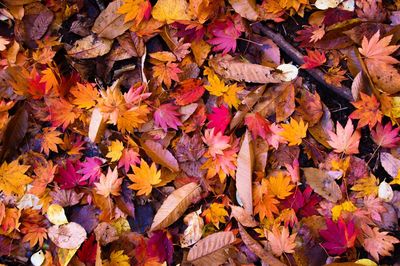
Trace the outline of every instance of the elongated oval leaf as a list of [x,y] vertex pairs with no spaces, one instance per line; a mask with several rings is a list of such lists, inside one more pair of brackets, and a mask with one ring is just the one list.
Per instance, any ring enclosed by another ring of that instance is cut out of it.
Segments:
[[148,156],[155,162],[160,164],[168,168],[172,171],[174,172],[178,172],[179,170],[179,165],[176,159],[172,154],[171,152],[166,149],[164,149],[162,145],[158,143],[151,140],[148,140],[144,141],[139,141],[141,142],[141,146],[145,151]]
[[73,47],[67,51],[68,55],[74,58],[79,59],[86,59],[95,58],[106,54],[110,51],[113,41],[103,38],[95,38],[92,34],[86,37],[75,42]]
[[391,154],[386,152],[382,152],[380,155],[381,162],[382,166],[389,175],[393,177],[396,177],[400,168],[400,160],[396,158],[392,155]]
[[198,184],[194,183],[189,183],[171,193],[163,203],[160,208],[157,212],[154,218],[150,231],[160,230],[167,227],[179,219],[191,204],[193,200],[194,200],[200,196],[201,190]]
[[236,183],[237,194],[239,199],[247,213],[252,214],[253,212],[252,187],[252,177],[254,161],[254,155],[253,148],[250,135],[248,131],[246,131],[243,140],[238,156],[237,160]]
[[191,248],[187,256],[187,260],[195,265],[220,265],[225,262],[229,255],[227,251],[236,238],[232,232],[218,232],[213,234],[212,234],[201,240]]
[[325,171],[315,168],[303,168],[304,174],[307,182],[316,193],[320,195],[324,198],[332,202],[336,202],[342,198],[342,193],[339,186],[336,182],[334,178]]
[[256,64],[249,63],[241,61],[240,60],[228,55],[222,56],[217,56],[209,60],[209,64],[215,71],[218,74],[227,79],[257,83],[280,83],[281,81],[275,73],[273,68],[268,67]]
[[97,18],[92,28],[93,32],[98,34],[98,36],[109,39],[113,39],[121,35],[133,25],[133,21],[125,23],[124,20],[125,15],[118,13],[117,10],[122,6],[123,2],[122,0],[118,0],[110,3],[107,8],[103,10]]
[[106,125],[100,110],[99,108],[94,108],[92,114],[89,126],[88,136],[91,141],[96,143],[99,142],[106,127]]
[[263,247],[255,240],[251,237],[243,227],[243,226],[239,224],[239,232],[242,240],[248,248],[262,260],[262,262],[266,263],[267,265],[274,266],[282,266],[286,265],[273,256],[271,253],[263,249]]

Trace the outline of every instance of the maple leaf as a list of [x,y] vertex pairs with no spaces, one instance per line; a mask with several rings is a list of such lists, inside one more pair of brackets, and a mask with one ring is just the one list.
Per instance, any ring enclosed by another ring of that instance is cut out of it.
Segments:
[[222,154],[216,154],[215,157],[211,156],[206,161],[200,168],[207,171],[207,175],[205,176],[209,179],[213,177],[218,174],[221,183],[224,183],[227,175],[235,176],[234,175],[237,165],[237,153],[239,149],[238,147],[238,143],[235,143],[233,146],[223,151]]
[[99,94],[96,88],[90,83],[88,83],[82,84],[78,82],[75,86],[71,88],[70,92],[75,98],[72,102],[73,104],[78,106],[80,108],[89,109],[95,106],[95,105],[99,98]]
[[392,39],[393,35],[390,35],[380,39],[380,31],[378,30],[369,40],[364,36],[361,44],[361,48],[359,48],[359,52],[363,55],[368,59],[372,59],[389,64],[396,64],[400,62],[390,55],[399,48],[399,45],[389,45]]
[[354,246],[357,235],[357,232],[353,221],[349,221],[347,224],[341,217],[337,223],[329,219],[326,219],[327,230],[319,230],[320,234],[325,241],[322,245],[327,250],[330,255],[340,255],[345,252],[348,248],[352,248]]
[[137,195],[146,195],[146,196],[150,195],[153,186],[161,182],[161,171],[158,171],[154,162],[150,167],[142,158],[140,165],[140,167],[136,166],[131,166],[135,174],[128,174],[129,179],[134,183],[128,187],[134,190],[138,190]]
[[399,134],[400,128],[398,127],[393,129],[391,123],[387,123],[384,127],[381,123],[378,123],[375,129],[371,131],[371,137],[374,142],[379,146],[385,148],[393,148],[397,146],[400,140]]
[[358,149],[359,143],[361,137],[361,133],[357,130],[355,132],[351,119],[348,120],[344,129],[339,122],[337,122],[336,129],[336,133],[329,131],[328,134],[331,139],[326,142],[333,148],[335,152],[340,153],[344,153],[348,155],[355,154],[359,153]]
[[208,147],[208,151],[211,156],[215,158],[217,154],[218,155],[223,155],[223,150],[224,150],[231,147],[230,141],[230,137],[229,136],[225,136],[222,132],[215,132],[215,128],[211,128],[213,129],[206,129],[204,134],[203,141]]
[[216,203],[212,203],[209,208],[203,211],[202,216],[204,216],[206,220],[207,223],[213,223],[219,230],[219,223],[226,223],[226,217],[228,216],[228,212],[225,210],[224,205],[225,204]]
[[97,249],[97,245],[98,245],[95,239],[95,234],[91,234],[89,238],[85,240],[85,241],[80,248],[77,253],[77,255],[80,261],[86,264],[95,264],[96,260]]
[[146,253],[149,258],[146,262],[146,265],[152,263],[148,261],[156,257],[158,261],[157,264],[160,265],[160,262],[168,262],[168,264],[172,264],[174,250],[171,234],[167,231],[162,231],[160,230],[153,233],[149,239],[147,243]]
[[275,196],[279,199],[284,199],[292,194],[291,190],[296,186],[292,184],[290,184],[291,178],[291,177],[287,175],[285,175],[281,172],[280,171],[277,175],[271,176],[266,180],[267,184],[268,190],[270,194]]
[[148,20],[149,18],[150,20],[152,6],[151,5],[150,1],[146,0],[123,0],[123,4],[121,5],[117,11],[117,13],[121,14],[125,14],[124,22],[135,21],[133,22],[137,25],[144,19]]
[[28,80],[28,87],[27,92],[31,95],[33,99],[40,99],[44,96],[47,95],[48,91],[46,89],[46,83],[41,81],[41,77],[39,73],[38,74],[35,68],[33,68],[30,74],[30,78]]
[[336,205],[331,209],[332,215],[332,219],[333,221],[337,221],[343,211],[349,212],[353,212],[357,210],[357,207],[350,201],[348,200],[338,205]]
[[62,144],[63,140],[58,136],[62,134],[62,133],[58,131],[53,128],[44,128],[43,130],[43,134],[40,135],[42,140],[41,147],[41,153],[43,150],[46,155],[49,155],[50,150],[57,153],[58,151],[57,144]]
[[21,226],[20,230],[24,235],[22,241],[31,243],[30,244],[31,249],[38,243],[41,248],[45,239],[47,239],[47,229],[46,229],[49,225],[45,217],[41,215],[39,210],[28,209],[24,209],[21,216]]
[[231,120],[231,116],[229,110],[226,106],[222,105],[220,106],[222,107],[213,107],[212,109],[212,113],[207,115],[207,120],[208,118],[209,122],[207,125],[207,128],[214,128],[216,132],[216,133],[220,132],[224,133]]
[[133,149],[129,148],[122,150],[122,155],[118,163],[118,168],[124,167],[125,172],[128,172],[131,166],[132,165],[141,163],[140,162],[140,155]]
[[164,22],[170,24],[176,21],[186,20],[190,20],[190,18],[188,14],[187,15],[188,4],[186,0],[159,0],[155,5],[153,10],[152,13],[153,18],[159,21]]
[[90,185],[97,181],[99,178],[101,174],[101,167],[103,163],[101,159],[97,157],[87,157],[84,162],[79,162],[79,167],[80,169],[76,172],[83,175],[81,179],[83,181],[84,181],[88,180],[88,184]]
[[40,197],[45,193],[47,185],[53,181],[55,173],[57,169],[57,165],[53,165],[53,161],[49,161],[46,165],[42,166],[42,165],[37,166],[34,170],[35,176],[32,183],[30,184],[31,188],[29,189],[29,193],[33,194],[39,197]]
[[114,140],[116,141],[112,141],[110,146],[108,148],[108,152],[106,155],[106,157],[111,159],[111,163],[112,162],[118,161],[121,158],[123,149],[124,149],[124,146],[122,142],[118,140]]
[[306,122],[306,125],[301,117],[299,122],[298,123],[295,119],[291,118],[289,124],[281,124],[281,126],[283,130],[278,134],[282,137],[287,141],[289,146],[299,145],[302,143],[302,139],[306,137],[308,125]]
[[16,229],[19,229],[20,225],[19,219],[20,219],[21,214],[21,210],[20,210],[16,208],[7,208],[5,209],[5,213],[0,229],[0,233],[3,234],[7,235]]
[[180,108],[171,103],[165,103],[167,104],[160,105],[154,113],[154,117],[155,125],[162,128],[166,133],[168,130],[168,128],[172,128],[176,130],[179,128],[177,127],[182,125],[182,124],[179,118],[180,114],[177,110]]
[[294,234],[289,235],[289,231],[287,227],[283,227],[273,226],[272,231],[268,231],[267,238],[268,239],[271,250],[274,255],[279,257],[280,256],[284,253],[294,253],[294,250],[296,247],[295,239],[297,235],[297,233],[292,233]]
[[245,124],[248,128],[252,134],[253,138],[255,139],[259,136],[264,139],[268,138],[267,137],[267,134],[271,132],[270,127],[270,125],[267,120],[263,117],[257,112],[257,113],[252,114],[248,114],[245,118]]
[[379,181],[374,175],[370,174],[369,176],[358,179],[355,183],[351,188],[352,191],[356,191],[356,197],[359,198],[370,195],[375,196],[378,194],[378,189]]
[[230,51],[235,52],[236,48],[236,40],[240,37],[241,33],[240,29],[237,26],[231,18],[227,18],[223,20],[216,20],[208,27],[208,31],[212,34],[213,38],[208,40],[208,43],[214,45],[213,51],[222,51],[222,54],[226,54]]
[[99,100],[99,107],[103,116],[105,120],[109,120],[109,123],[116,124],[121,111],[126,111],[125,103],[126,104],[124,97],[119,89],[117,89],[117,86],[112,86],[106,90],[102,90],[100,91],[101,97]]
[[262,179],[261,184],[254,184],[253,187],[253,197],[254,213],[258,214],[260,218],[261,221],[266,217],[270,219],[273,219],[273,213],[277,214],[280,212],[279,211],[276,205],[280,202],[276,198],[268,192],[268,185],[266,179]]
[[310,50],[307,49],[307,56],[304,56],[303,61],[304,59],[304,64],[300,66],[302,67],[300,68],[307,69],[312,69],[322,65],[326,62],[326,58],[324,53],[317,50],[314,51]]
[[117,129],[123,133],[128,132],[133,133],[133,130],[143,124],[147,122],[147,116],[150,112],[150,111],[147,105],[141,105],[139,106],[135,106],[133,107],[129,110],[122,112],[120,112],[120,114],[117,120]]
[[75,121],[75,119],[79,117],[80,113],[81,113],[78,108],[77,110],[74,105],[71,104],[67,101],[61,98],[57,98],[52,99],[46,99],[46,103],[49,109],[50,113],[50,119],[54,127],[62,126],[64,132],[66,128]]
[[228,90],[223,94],[223,98],[224,102],[228,104],[229,107],[233,107],[237,110],[240,103],[240,101],[237,96],[237,93],[243,90],[243,88],[242,87],[238,87],[236,83],[235,83],[228,86]]
[[41,72],[42,76],[42,77],[40,80],[41,83],[45,83],[46,91],[47,92],[48,92],[52,89],[58,89],[59,85],[58,77],[49,66],[48,68],[47,68]]
[[176,88],[170,95],[174,98],[177,105],[179,105],[183,106],[197,101],[201,98],[204,93],[205,90],[201,80],[192,78],[193,79],[188,79],[181,82],[179,84]]
[[18,196],[22,196],[25,190],[25,186],[33,180],[28,176],[24,173],[31,167],[27,165],[20,165],[16,159],[10,163],[4,162],[0,167],[0,190],[6,195],[10,196],[13,192]]
[[344,75],[345,75],[346,71],[345,70],[341,70],[340,66],[336,67],[333,67],[329,68],[327,73],[324,76],[325,81],[329,84],[339,87],[342,87],[341,82],[347,79]]
[[296,33],[298,36],[294,38],[294,41],[299,42],[301,42],[299,47],[309,47],[313,44],[310,43],[314,43],[320,40],[324,37],[325,33],[324,25],[321,26],[317,25],[304,25],[302,30],[297,31]]
[[94,183],[97,194],[101,195],[105,197],[108,197],[109,195],[118,196],[120,195],[120,190],[123,179],[122,178],[118,178],[118,172],[116,167],[113,171],[109,166],[107,175],[101,174],[99,182]]
[[400,242],[397,238],[392,236],[388,235],[388,232],[380,232],[378,227],[372,228],[366,225],[362,227],[363,232],[365,235],[363,246],[365,250],[369,252],[376,261],[379,261],[379,256],[390,256],[392,251],[394,250],[394,245]]
[[77,170],[71,160],[67,160],[65,167],[66,168],[63,167],[59,168],[59,175],[54,179],[61,185],[59,186],[63,189],[69,189],[73,188],[77,186],[80,186],[85,184],[84,180],[82,180],[82,176],[81,175],[77,173]]
[[165,87],[170,88],[172,80],[179,82],[179,79],[178,74],[183,72],[182,71],[179,67],[177,63],[168,62],[165,64],[160,63],[154,66],[153,67],[153,75],[157,78],[158,82],[162,82],[167,86]]
[[116,251],[115,250],[111,252],[110,256],[110,260],[104,260],[102,263],[103,266],[130,266],[129,260],[130,260],[128,256],[124,254],[124,250],[120,250]]
[[349,117],[352,119],[360,119],[357,128],[365,127],[363,126],[368,125],[371,130],[378,122],[381,123],[382,117],[382,113],[379,108],[380,105],[375,95],[369,96],[360,91],[360,100],[356,102],[352,102],[352,105],[358,109],[354,110]]
[[318,214],[317,209],[316,211],[316,206],[321,200],[317,194],[313,193],[313,190],[308,184],[302,193],[300,189],[296,189],[294,193],[287,198],[282,203],[285,208],[292,208],[296,211],[295,212],[304,217],[306,217]]

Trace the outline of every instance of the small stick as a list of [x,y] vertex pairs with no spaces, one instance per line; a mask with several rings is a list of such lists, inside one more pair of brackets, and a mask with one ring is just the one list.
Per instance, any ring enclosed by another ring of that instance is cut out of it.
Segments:
[[[255,32],[260,32],[266,36],[274,41],[278,46],[281,49],[290,57],[291,57],[294,62],[300,65],[304,64],[303,56],[298,50],[286,41],[282,35],[273,31],[267,26],[265,26],[260,23],[255,23],[252,27]],[[324,73],[319,69],[305,69],[309,74],[321,84],[331,90],[331,91],[347,100],[352,101],[354,100],[350,89],[344,86],[340,87],[337,87],[327,83],[324,78]]]

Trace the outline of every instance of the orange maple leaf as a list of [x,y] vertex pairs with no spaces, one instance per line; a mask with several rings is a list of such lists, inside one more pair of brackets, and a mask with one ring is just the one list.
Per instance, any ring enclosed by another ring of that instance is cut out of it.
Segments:
[[53,128],[45,128],[44,127],[43,132],[40,136],[42,141],[41,151],[45,151],[43,152],[48,156],[50,151],[57,152],[58,152],[57,144],[62,144],[63,140],[58,136],[62,134],[62,133],[58,131]]
[[361,100],[354,102],[351,104],[357,108],[349,117],[352,119],[359,119],[359,124],[358,122],[357,128],[363,127],[367,124],[371,130],[375,126],[377,122],[381,123],[382,117],[382,113],[379,108],[380,104],[375,96],[375,95],[368,96],[368,95],[361,92],[360,93]]
[[85,84],[77,83],[77,85],[73,87],[70,91],[71,93],[75,98],[72,102],[73,104],[78,106],[80,108],[90,109],[94,106],[99,98],[99,94],[97,90],[92,84],[88,83]]
[[81,113],[81,110],[77,108],[73,105],[71,104],[67,101],[61,98],[52,98],[50,99],[46,99],[46,103],[49,109],[50,113],[50,120],[52,123],[54,127],[62,126],[63,130],[64,130],[78,118]]
[[172,81],[173,80],[179,82],[179,78],[177,74],[182,73],[182,70],[178,68],[178,64],[176,63],[168,62],[165,64],[160,63],[154,66],[153,67],[154,76],[157,78],[160,83],[162,82],[168,87],[166,88],[170,88]]
[[146,0],[123,0],[123,3],[119,8],[117,12],[120,14],[125,14],[125,18],[124,21],[126,22],[130,21],[134,21],[136,26],[137,25],[144,19],[148,20],[149,19],[151,15],[151,11],[152,7],[150,1]]
[[58,89],[59,85],[59,80],[58,74],[55,74],[53,70],[49,67],[47,68],[41,72],[42,76],[40,80],[41,83],[45,83],[46,91],[47,92],[48,92],[52,89]]
[[276,205],[280,202],[273,196],[273,195],[268,192],[268,187],[267,180],[263,179],[260,184],[254,184],[253,187],[253,195],[254,213],[258,214],[260,218],[260,220],[262,220],[266,217],[270,219],[273,219],[273,213],[277,214],[280,212],[279,211]]
[[141,162],[140,167],[136,166],[131,166],[135,174],[128,174],[128,178],[134,183],[128,187],[134,190],[138,190],[137,195],[150,195],[152,190],[153,186],[159,184],[161,181],[161,171],[157,171],[155,163],[152,163],[150,167],[147,162],[142,159]]

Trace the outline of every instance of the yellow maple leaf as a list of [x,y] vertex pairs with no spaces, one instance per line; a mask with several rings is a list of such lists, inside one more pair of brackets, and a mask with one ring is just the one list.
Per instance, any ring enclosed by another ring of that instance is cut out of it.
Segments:
[[134,174],[128,174],[128,178],[134,183],[128,187],[134,190],[138,190],[137,195],[148,195],[151,193],[153,186],[154,186],[161,182],[161,171],[158,171],[154,162],[150,167],[142,158],[141,162],[140,167],[136,166],[132,166]]
[[143,124],[147,122],[147,116],[150,112],[147,105],[142,105],[140,106],[136,106],[127,111],[121,113],[117,121],[117,129],[123,133],[127,132],[132,133],[135,128],[137,128]]
[[219,96],[217,97],[222,96],[225,103],[227,103],[231,108],[232,106],[237,109],[240,102],[238,98],[237,97],[237,93],[242,90],[242,88],[237,86],[237,84],[235,83],[231,85],[226,85],[210,68],[206,67],[204,74],[208,76],[209,85],[204,86],[210,93],[212,95]]
[[58,131],[53,128],[44,128],[43,130],[43,134],[41,134],[42,143],[41,150],[42,151],[48,156],[50,151],[57,152],[58,152],[57,144],[62,144],[63,140],[58,136],[62,134],[62,133]]
[[41,83],[45,83],[46,88],[46,92],[48,92],[52,89],[58,89],[59,86],[58,75],[57,76],[49,66],[48,68],[47,68],[41,72],[42,76],[42,77],[40,80]]
[[270,176],[267,180],[267,184],[268,190],[270,194],[275,196],[280,199],[284,199],[293,193],[293,192],[290,191],[295,187],[293,184],[290,184],[291,178],[289,175],[285,175],[281,172],[278,173],[278,174],[274,176]]
[[355,184],[351,187],[351,190],[357,192],[355,196],[357,197],[355,198],[361,198],[365,196],[374,195],[375,197],[378,193],[378,187],[379,181],[375,176],[371,174],[370,176],[366,177],[356,180]]
[[122,142],[118,140],[114,140],[116,141],[112,141],[110,146],[108,148],[109,152],[106,155],[106,157],[111,159],[111,162],[113,162],[117,161],[121,158],[124,147]]
[[9,195],[13,193],[17,194],[19,196],[23,196],[25,189],[25,185],[29,184],[33,180],[28,176],[24,173],[31,167],[27,165],[20,165],[16,159],[9,164],[5,161],[0,167],[0,190],[2,190],[4,194]]
[[91,85],[93,84],[87,83],[85,84],[77,83],[77,85],[73,87],[70,91],[71,93],[75,98],[72,102],[73,104],[78,106],[80,108],[90,109],[94,106],[99,98],[99,94],[96,88]]
[[209,223],[211,222],[212,223],[219,229],[219,223],[226,223],[226,217],[228,216],[228,212],[224,209],[224,204],[216,203],[212,203],[209,208],[203,211],[202,216],[205,216],[206,222]]
[[99,107],[102,114],[105,120],[109,120],[108,122],[115,125],[117,124],[118,117],[120,113],[126,111],[126,106],[125,108],[126,103],[123,95],[118,87],[119,86],[112,86],[108,88],[106,89],[108,90],[103,90],[99,93],[101,93],[101,97],[99,101]]
[[152,11],[152,14],[153,18],[159,21],[168,23],[169,24],[174,22],[178,20],[190,20],[190,18],[188,14],[187,13],[188,8],[188,4],[186,0],[159,0],[155,5]]
[[110,260],[105,260],[102,265],[105,266],[130,266],[129,259],[129,257],[128,256],[124,254],[124,250],[119,250],[117,251],[112,251],[110,255]]
[[102,174],[100,177],[99,182],[94,183],[96,190],[97,194],[107,197],[110,195],[119,196],[120,194],[120,190],[123,179],[122,178],[118,178],[118,172],[116,167],[112,171],[110,167],[108,170],[107,175]]
[[332,219],[335,221],[337,221],[340,216],[342,211],[353,212],[357,210],[357,207],[350,201],[346,201],[341,204],[335,206],[331,209],[332,215]]
[[283,130],[278,134],[282,137],[287,141],[288,141],[288,145],[291,146],[299,145],[302,143],[302,139],[306,137],[306,136],[308,125],[307,123],[305,124],[301,117],[299,122],[298,122],[292,118],[291,118],[289,124],[281,124]]
[[133,21],[135,22],[135,25],[138,25],[145,17],[148,18],[150,13],[151,5],[149,1],[147,0],[123,0],[123,4],[121,5],[117,11],[120,14],[125,14],[125,17],[124,22]]

